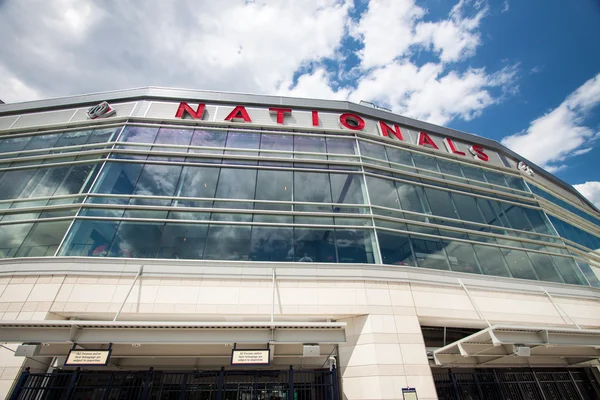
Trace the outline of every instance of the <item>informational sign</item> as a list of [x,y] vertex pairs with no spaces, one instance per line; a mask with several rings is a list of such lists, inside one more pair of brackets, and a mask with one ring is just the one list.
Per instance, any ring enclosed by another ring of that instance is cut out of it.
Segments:
[[235,349],[232,350],[231,365],[269,365],[270,361],[270,349],[249,350],[245,350]]
[[101,349],[97,350],[87,349],[85,350],[71,350],[68,355],[64,366],[107,366],[112,350],[108,349]]
[[417,394],[415,388],[402,388],[402,391],[404,400],[418,400]]

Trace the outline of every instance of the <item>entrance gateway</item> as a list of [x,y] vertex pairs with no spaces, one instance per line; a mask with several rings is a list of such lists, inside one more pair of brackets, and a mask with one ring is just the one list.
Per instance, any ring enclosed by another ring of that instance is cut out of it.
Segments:
[[9,399],[14,400],[47,399],[54,400],[64,399],[75,400],[126,399],[147,400],[151,399],[222,400],[307,400],[311,399],[326,400],[336,400],[340,399],[337,372],[335,366],[329,369],[320,369],[296,371],[292,368],[288,370],[227,370],[223,368],[218,371],[194,371],[180,372],[147,370],[149,371],[83,371],[79,369],[42,374],[30,373],[27,369],[22,373]]
[[[340,395],[336,359],[337,343],[345,343],[345,322],[180,322],[69,321],[0,321],[0,338],[13,343],[27,343],[19,347],[37,361],[55,365],[57,369],[51,372],[25,369],[18,378],[9,397],[14,400],[45,399],[110,399],[141,399],[258,400],[293,399],[340,400]],[[314,354],[316,348],[320,348],[320,353]]]

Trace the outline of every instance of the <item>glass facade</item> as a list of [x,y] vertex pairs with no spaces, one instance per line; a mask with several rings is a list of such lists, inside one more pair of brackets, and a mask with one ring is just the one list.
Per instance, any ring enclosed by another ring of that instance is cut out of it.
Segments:
[[295,262],[382,264],[573,284],[599,286],[594,261],[569,251],[561,236],[593,250],[598,249],[598,236],[579,228],[562,226],[557,218],[546,215],[522,178],[516,173],[493,170],[477,163],[457,161],[449,157],[432,155],[348,133],[344,134],[219,129],[133,124],[120,127],[18,135],[0,138],[0,258],[61,256]]

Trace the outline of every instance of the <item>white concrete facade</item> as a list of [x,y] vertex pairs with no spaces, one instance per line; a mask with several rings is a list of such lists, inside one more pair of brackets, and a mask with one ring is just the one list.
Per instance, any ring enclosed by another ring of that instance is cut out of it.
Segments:
[[[420,326],[426,324],[479,327],[487,327],[483,317],[493,324],[505,323],[565,327],[573,327],[571,320],[583,328],[600,327],[600,298],[582,296],[584,289],[578,294],[553,294],[554,304],[545,293],[470,286],[471,301],[463,288],[458,284],[392,280],[335,280],[326,277],[306,276],[297,280],[283,274],[276,280],[275,321],[332,320],[347,323],[346,334],[347,342],[339,346],[339,369],[341,376],[343,396],[347,399],[402,399],[401,388],[409,386],[417,388],[420,400],[437,400],[435,388]],[[160,321],[268,321],[272,308],[272,283],[270,279],[222,277],[163,277],[143,275],[135,284],[118,319],[123,320]],[[3,276],[0,280],[0,308],[2,320],[80,319],[93,320],[110,320],[121,306],[134,279],[131,274],[92,275],[71,274]],[[6,395],[20,370],[22,359],[13,357],[9,349],[1,348],[2,395]],[[303,361],[284,359],[298,365]]]

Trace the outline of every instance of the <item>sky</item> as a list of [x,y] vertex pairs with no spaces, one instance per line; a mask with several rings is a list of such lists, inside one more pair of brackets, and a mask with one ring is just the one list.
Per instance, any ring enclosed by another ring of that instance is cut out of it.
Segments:
[[0,0],[0,99],[8,103],[145,86],[172,87],[372,102],[399,114],[494,139],[571,184],[600,208],[600,39],[600,0],[271,0],[172,1],[96,0]]

